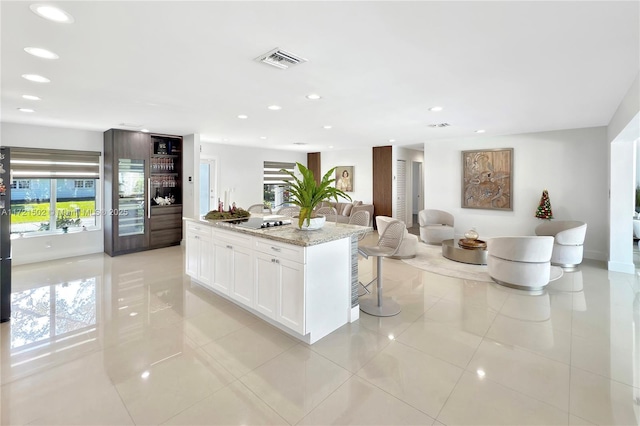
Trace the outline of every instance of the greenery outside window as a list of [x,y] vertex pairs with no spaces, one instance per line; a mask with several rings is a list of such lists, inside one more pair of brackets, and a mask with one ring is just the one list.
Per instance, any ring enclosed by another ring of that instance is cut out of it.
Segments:
[[66,232],[70,229],[81,230],[99,228],[101,221],[98,219],[101,215],[97,201],[96,180],[99,176],[100,164],[100,152],[94,152],[38,149],[11,147],[11,170],[13,179],[11,183],[11,234],[36,235],[40,233],[49,233]]

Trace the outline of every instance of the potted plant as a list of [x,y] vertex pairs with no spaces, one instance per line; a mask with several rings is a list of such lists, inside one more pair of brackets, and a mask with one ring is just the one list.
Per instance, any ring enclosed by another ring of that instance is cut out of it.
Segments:
[[[300,163],[295,163],[302,177],[298,177],[293,173],[285,169],[281,169],[281,171],[291,176],[290,185],[291,203],[301,208],[298,218],[298,227],[301,229],[311,229],[311,219],[315,217],[314,210],[321,202],[328,200],[333,199],[337,202],[339,197],[345,198],[351,201],[351,197],[342,191],[332,185],[335,179],[330,177],[334,175],[335,167],[328,171],[322,178],[319,184],[316,183],[313,172]],[[304,223],[306,220],[306,227]]]

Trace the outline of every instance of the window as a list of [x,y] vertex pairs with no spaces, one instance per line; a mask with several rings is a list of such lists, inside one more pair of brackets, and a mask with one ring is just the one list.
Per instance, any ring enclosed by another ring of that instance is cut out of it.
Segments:
[[99,226],[96,199],[95,179],[99,176],[99,153],[18,148],[11,148],[11,167],[14,177],[20,177],[14,180],[11,193],[11,233],[29,234],[66,231],[67,228],[91,228]]
[[283,169],[293,172],[295,168],[295,163],[264,161],[264,168],[263,182],[264,190],[264,204],[272,208],[274,211],[282,207],[289,205],[290,196],[289,189],[289,175],[280,171]]

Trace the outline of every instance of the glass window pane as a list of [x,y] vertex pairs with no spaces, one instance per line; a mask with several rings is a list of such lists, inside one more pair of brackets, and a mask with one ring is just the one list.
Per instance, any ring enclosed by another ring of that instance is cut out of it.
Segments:
[[66,179],[56,179],[56,229],[61,229],[64,225],[70,228],[83,226],[90,227],[95,226],[97,219],[95,215],[96,205],[96,199],[95,184],[88,187],[84,184],[86,180]]
[[51,187],[51,179],[23,179],[17,181],[15,187],[11,192],[11,233],[26,233],[42,231],[48,231],[50,227],[51,203],[50,197]]

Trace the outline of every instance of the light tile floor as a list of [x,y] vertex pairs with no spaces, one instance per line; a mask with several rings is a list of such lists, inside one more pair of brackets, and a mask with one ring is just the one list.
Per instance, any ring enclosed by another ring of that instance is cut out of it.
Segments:
[[[602,262],[585,261],[579,270],[551,283],[543,295],[532,295],[487,283],[460,280],[424,272],[397,260],[385,260],[385,289],[404,309],[397,317],[377,318],[362,313],[359,321],[345,326],[311,346],[303,344],[192,282],[183,273],[183,249],[175,247],[113,258],[101,254],[15,267],[13,278],[13,320],[0,326],[1,424],[110,424],[156,424],[321,425],[332,424],[451,425],[465,424],[544,425],[640,425],[640,282],[637,276],[607,272]],[[373,259],[359,261],[362,282],[373,276]]]

